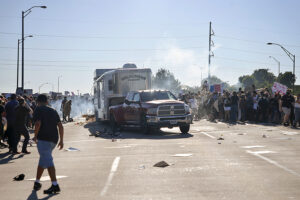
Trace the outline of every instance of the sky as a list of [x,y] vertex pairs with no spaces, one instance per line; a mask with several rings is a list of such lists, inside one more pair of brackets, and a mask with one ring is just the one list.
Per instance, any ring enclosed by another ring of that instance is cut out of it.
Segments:
[[[250,74],[257,68],[267,68],[278,76],[278,64],[268,56],[274,56],[281,64],[281,72],[292,71],[293,67],[291,60],[280,47],[273,45],[266,45],[267,42],[274,42],[282,45],[293,54],[300,55],[300,1],[292,0],[147,0],[0,0],[0,92],[15,92],[17,75],[17,42],[21,37],[21,13],[33,6],[45,5],[48,9],[34,8],[30,14],[25,17],[25,35],[33,35],[33,38],[26,38],[24,56],[25,64],[24,83],[26,88],[41,92],[58,91],[58,78],[61,91],[70,91],[82,93],[90,93],[92,88],[94,70],[99,68],[118,68],[127,63],[134,63],[141,68],[151,68],[154,74],[161,68],[169,69],[182,84],[192,86],[200,85],[202,79],[208,77],[208,44],[209,22],[212,22],[212,28],[215,34],[212,38],[214,43],[213,52],[214,56],[211,61],[211,74],[230,84],[237,84],[239,76]],[[296,84],[300,84],[300,64],[296,63]]]

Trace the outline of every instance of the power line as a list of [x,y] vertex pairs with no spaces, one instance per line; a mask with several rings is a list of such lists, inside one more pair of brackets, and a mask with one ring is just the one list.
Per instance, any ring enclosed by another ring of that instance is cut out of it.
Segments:
[[[129,51],[157,51],[155,50],[162,51],[169,50],[172,48],[162,48],[144,49],[65,49],[47,48],[25,48],[25,49],[29,50],[33,50],[50,51],[88,51],[105,52],[112,52]],[[206,47],[182,47],[184,48],[179,48],[182,49],[201,49]],[[18,48],[12,47],[0,47],[0,48],[5,49],[16,49]]]
[[[184,39],[201,38],[205,36],[203,35],[199,35],[181,36],[114,36],[96,35],[98,34],[90,35],[69,35],[43,34],[30,34],[33,35],[36,37],[47,37],[62,38],[66,38],[93,39],[174,39],[172,38],[180,39]],[[20,35],[22,34],[11,32],[0,32],[0,34],[5,35]]]
[[[240,41],[251,43],[255,43],[259,44],[266,45],[266,42],[264,41],[251,40],[239,38],[232,37],[230,36],[216,35],[216,37],[227,39],[235,40]],[[300,45],[284,44],[282,45],[292,47],[299,47],[300,49]]]

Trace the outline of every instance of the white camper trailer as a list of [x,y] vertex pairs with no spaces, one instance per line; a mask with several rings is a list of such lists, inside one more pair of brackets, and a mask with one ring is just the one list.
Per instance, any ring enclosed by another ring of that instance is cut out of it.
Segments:
[[101,120],[110,120],[109,111],[109,106],[117,105],[123,102],[128,92],[131,91],[144,90],[151,89],[151,78],[152,74],[151,69],[147,68],[118,68],[120,69],[104,70],[103,75],[99,75],[100,71],[98,70],[99,73],[97,75],[97,69],[95,72],[95,76],[100,76],[94,80],[94,102],[95,116],[97,121]]

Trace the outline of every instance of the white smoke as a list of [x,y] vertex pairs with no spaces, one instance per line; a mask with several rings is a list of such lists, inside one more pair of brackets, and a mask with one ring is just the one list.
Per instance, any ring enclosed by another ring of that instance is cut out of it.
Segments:
[[[68,100],[72,100],[71,111],[70,117],[74,119],[82,117],[82,115],[92,115],[94,112],[94,106],[91,100],[75,97],[73,98],[68,98]],[[61,118],[62,117],[62,113],[61,106],[62,100],[55,100],[57,101],[52,101],[50,102],[50,106],[56,110],[59,114]]]
[[[148,58],[146,62],[146,66],[151,66],[154,70],[153,72],[160,68],[165,68],[169,70],[174,74],[175,78],[178,78],[180,82],[184,85],[197,86],[201,85],[201,72],[204,80],[208,75],[208,50],[190,49],[180,48],[174,41],[167,44],[163,44],[158,48],[165,48],[169,50],[165,51],[157,51],[153,57]],[[219,67],[212,62],[210,71],[213,75],[218,68]],[[222,45],[215,45],[212,50],[215,51]],[[161,60],[161,62],[159,62],[159,66],[152,61]]]

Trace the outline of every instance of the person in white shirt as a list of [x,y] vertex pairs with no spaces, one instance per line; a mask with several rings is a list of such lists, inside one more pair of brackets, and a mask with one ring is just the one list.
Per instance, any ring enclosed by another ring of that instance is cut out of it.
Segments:
[[194,120],[198,120],[198,104],[197,100],[193,94],[189,100],[190,105],[192,110],[192,116]]

